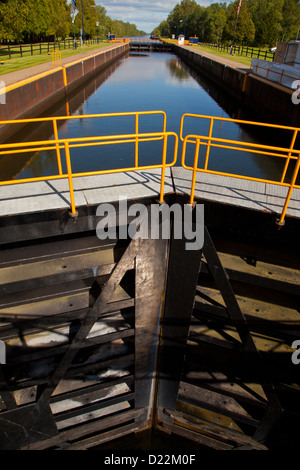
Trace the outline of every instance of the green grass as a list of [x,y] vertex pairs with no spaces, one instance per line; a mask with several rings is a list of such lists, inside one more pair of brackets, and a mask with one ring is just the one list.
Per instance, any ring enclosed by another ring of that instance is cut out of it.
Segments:
[[205,52],[211,53],[211,54],[231,60],[246,65],[250,68],[251,64],[251,57],[247,57],[239,55],[230,55],[230,53],[219,51],[216,49],[208,47],[201,45],[193,45],[195,46],[191,46],[197,50],[202,50]]
[[[13,72],[45,63],[48,62],[52,63],[52,53],[46,53],[41,54],[37,54],[32,56],[30,55],[22,57],[1,60],[0,70],[1,75]],[[95,44],[96,45],[86,46],[80,47],[80,43],[76,50],[74,49],[69,49],[61,50],[61,58],[67,57],[89,51],[93,51],[96,49],[100,49],[110,43],[105,41],[100,43],[99,45]]]
[[[219,51],[215,48],[206,46],[201,44],[197,45],[190,46],[192,47],[196,50],[207,52],[216,56],[222,57],[245,65],[249,67],[250,69],[252,58],[249,56],[247,57],[243,55],[233,54],[235,55],[230,55],[230,53]],[[260,52],[265,51],[264,49],[254,48],[253,49],[254,53],[259,51],[260,49]],[[177,41],[176,40],[168,39],[164,39],[168,42],[172,43],[177,43]],[[272,61],[273,60],[269,58],[268,60]]]

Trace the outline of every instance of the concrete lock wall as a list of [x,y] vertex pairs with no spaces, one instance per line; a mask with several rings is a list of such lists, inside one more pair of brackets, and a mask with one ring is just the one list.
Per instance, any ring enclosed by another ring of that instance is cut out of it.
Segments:
[[201,55],[200,53],[174,45],[175,52],[193,67],[214,83],[257,114],[258,119],[264,119],[270,122],[284,125],[299,126],[300,118],[300,105],[295,105],[291,99],[296,90],[289,89],[281,85],[271,82],[266,79],[255,76],[251,71],[234,68],[207,57]]
[[261,115],[266,119],[271,119],[273,123],[276,121],[282,124],[299,126],[300,118],[300,105],[293,104],[292,97],[294,91],[276,84],[271,84],[265,79],[260,78],[253,75],[249,74],[247,78],[243,99],[243,103],[250,108],[254,110],[257,109],[260,115]]
[[51,96],[57,95],[61,95],[62,90],[64,90],[64,83],[62,70],[58,70],[48,75],[40,78],[17,88],[11,90],[6,93],[6,105],[0,107],[0,112],[1,120],[10,120],[20,118],[29,110],[37,108],[46,100]]
[[[23,119],[35,117],[43,112],[54,103],[72,91],[83,83],[94,74],[98,72],[129,50],[129,44],[116,45],[113,49],[92,54],[86,58],[71,63],[65,66],[56,67],[49,71],[18,83],[7,87],[6,92],[6,104],[0,107],[0,121]],[[21,126],[11,125],[7,124],[0,127],[0,142],[8,138],[20,129]]]
[[246,73],[244,71],[236,69],[212,59],[201,55],[201,53],[175,46],[176,53],[184,59],[201,73],[202,73],[219,86],[226,89],[226,91],[232,94],[237,98],[241,98],[242,96],[243,85]]

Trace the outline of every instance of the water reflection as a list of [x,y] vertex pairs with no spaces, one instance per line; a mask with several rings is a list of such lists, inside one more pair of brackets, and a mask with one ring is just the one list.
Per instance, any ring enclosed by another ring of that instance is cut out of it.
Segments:
[[175,58],[168,61],[167,64],[170,70],[171,75],[175,78],[181,82],[181,81],[185,81],[189,80],[189,74],[183,67],[180,60],[176,58]]

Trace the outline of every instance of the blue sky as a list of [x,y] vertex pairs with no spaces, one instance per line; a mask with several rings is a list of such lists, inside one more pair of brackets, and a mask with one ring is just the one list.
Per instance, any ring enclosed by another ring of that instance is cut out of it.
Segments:
[[[168,15],[173,9],[177,3],[180,3],[180,0],[103,0],[95,0],[96,4],[104,6],[108,14],[112,19],[116,19],[135,24],[139,30],[142,30],[149,33],[164,20],[166,19]],[[203,6],[208,6],[213,3],[223,3],[216,0],[200,0],[196,2]]]

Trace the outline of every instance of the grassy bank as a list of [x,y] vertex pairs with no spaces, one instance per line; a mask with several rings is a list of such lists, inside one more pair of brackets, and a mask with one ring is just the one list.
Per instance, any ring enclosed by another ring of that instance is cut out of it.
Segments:
[[[197,51],[202,51],[208,53],[212,55],[221,57],[247,66],[250,68],[251,66],[251,59],[252,58],[239,55],[230,55],[230,53],[222,52],[219,51],[210,47],[205,46],[201,44],[195,45],[190,46]],[[178,44],[176,40],[167,39],[163,39],[167,42]],[[185,45],[189,45],[187,43],[187,41]]]
[[[1,61],[0,70],[1,75],[32,67],[38,65],[43,64],[47,62],[52,62],[52,53],[50,52],[49,54],[47,53],[37,55],[14,58]],[[75,49],[69,49],[61,50],[61,56],[63,60],[63,58],[83,53],[90,51],[98,50],[108,45],[110,42],[105,41],[98,44],[88,46],[78,47]]]
[[192,47],[196,50],[201,50],[208,53],[221,57],[246,65],[250,68],[252,59],[250,57],[246,57],[241,55],[230,55],[230,53],[218,51],[219,50],[215,49],[201,45],[193,45]]

